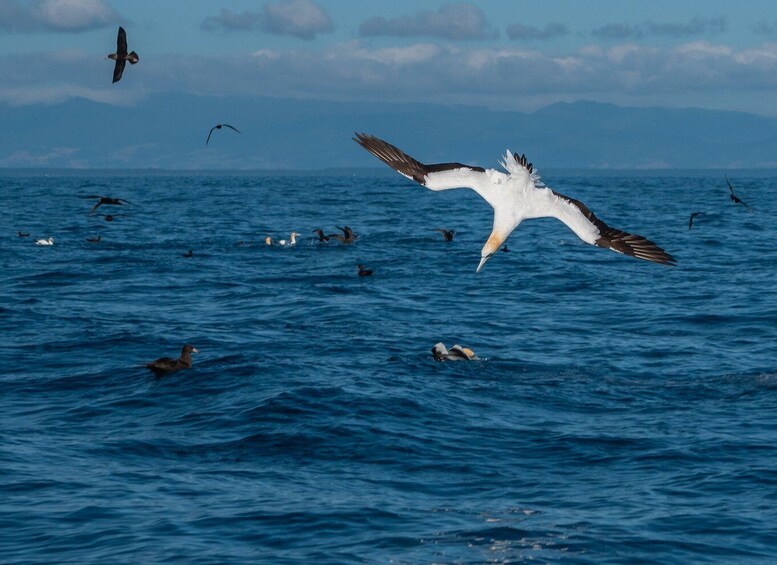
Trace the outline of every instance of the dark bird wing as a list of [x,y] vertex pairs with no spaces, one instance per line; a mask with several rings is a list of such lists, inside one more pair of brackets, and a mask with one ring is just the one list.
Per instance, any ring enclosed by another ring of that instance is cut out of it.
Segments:
[[239,130],[232,126],[228,124],[221,124],[222,126],[227,127],[233,130],[238,133],[242,133]]
[[117,54],[120,58],[128,54],[127,45],[126,33],[124,29],[120,26],[118,31],[117,40]]
[[218,126],[214,126],[210,131],[207,137],[206,142],[206,148],[207,146],[211,137],[212,133]]
[[114,69],[113,78],[112,82],[115,83],[119,81],[122,77],[124,69],[126,65],[126,61],[122,58],[116,60]]
[[733,187],[732,186],[727,177],[727,175],[725,175],[725,177],[730,193],[731,198],[735,203],[739,203],[743,205],[748,209],[750,209],[749,205],[742,200],[737,196],[734,193]]
[[633,234],[611,227],[595,216],[584,203],[554,191],[555,195],[577,208],[587,220],[591,222],[599,231],[599,239],[594,243],[600,247],[607,248],[620,253],[637,258],[668,265],[676,265],[676,260],[653,242],[640,235]]
[[89,214],[91,214],[102,204],[102,200],[99,200],[93,207],[90,211]]
[[[361,133],[355,133],[354,140],[364,148],[390,167],[409,179],[414,180],[425,187],[435,190],[457,187],[472,187],[471,182],[481,181],[479,173],[485,173],[485,168],[456,163],[424,164],[411,157],[395,146],[376,137]],[[447,172],[461,170],[463,178],[458,178],[449,186]],[[467,179],[471,173],[475,173],[474,180]],[[485,178],[486,174],[481,175]]]

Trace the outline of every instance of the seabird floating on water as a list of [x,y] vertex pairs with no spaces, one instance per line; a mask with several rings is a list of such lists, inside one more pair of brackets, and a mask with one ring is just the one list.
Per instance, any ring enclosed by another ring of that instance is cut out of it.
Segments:
[[331,239],[330,238],[335,236],[336,234],[325,235],[322,229],[319,228],[312,231],[318,235],[318,242],[327,242]]
[[270,236],[267,236],[265,239],[265,244],[269,246],[273,246],[274,244],[274,242]]
[[133,65],[139,61],[139,57],[135,51],[128,53],[127,50],[127,42],[125,30],[120,26],[118,31],[117,40],[117,51],[108,55],[109,59],[115,60],[115,66],[113,76],[113,83],[117,82],[121,79],[127,60]]
[[699,215],[703,215],[706,213],[702,212],[692,212],[689,218],[688,229],[690,230],[692,227],[694,218]]
[[556,192],[545,186],[524,155],[512,154],[508,151],[501,163],[508,173],[455,163],[448,163],[425,165],[406,154],[396,147],[374,136],[356,133],[354,140],[378,158],[404,176],[434,191],[466,187],[474,190],[494,208],[494,220],[493,231],[482,249],[477,273],[500,247],[509,235],[523,220],[544,217],[554,217],[563,222],[584,242],[638,258],[669,265],[675,264],[676,260],[653,242],[643,237],[612,228],[596,217],[582,202]]
[[335,227],[343,232],[343,235],[335,234],[330,234],[329,237],[332,238],[333,237],[342,243],[346,244],[350,244],[356,241],[358,235],[354,233],[350,227],[346,225],[342,227],[336,226]]
[[26,232],[17,231],[17,236],[20,238],[29,237],[30,235],[30,233]]
[[190,258],[193,257],[193,252],[194,251],[190,250],[189,251],[183,254],[182,256],[186,258]]
[[479,357],[470,349],[457,344],[452,346],[452,347],[449,351],[442,342],[438,342],[431,350],[436,361],[457,360],[479,360]]
[[373,270],[369,269],[366,269],[363,264],[358,264],[357,267],[358,272],[358,276],[362,277],[366,276],[370,276],[373,274]]
[[740,204],[744,205],[749,211],[750,207],[747,204],[734,194],[734,191],[732,186],[727,177],[727,175],[725,175],[726,180],[728,187],[730,191],[730,199],[736,204]]
[[92,243],[100,243],[103,236],[99,235],[95,238],[86,238],[86,241]]
[[192,368],[191,353],[197,353],[198,351],[192,344],[187,344],[183,346],[181,354],[178,359],[174,359],[167,357],[160,358],[144,365],[158,376],[171,373],[183,369]]
[[116,218],[120,216],[122,216],[125,214],[102,214],[104,215],[99,215],[99,216],[104,218],[106,222],[111,222]]
[[218,129],[222,129],[222,127],[226,127],[231,129],[238,133],[242,133],[234,127],[228,124],[218,124],[212,128],[211,129],[206,140],[206,148],[208,145],[208,143],[211,136],[214,130]]
[[443,240],[447,242],[448,242],[452,241],[455,233],[455,230],[448,230],[441,228],[435,228],[434,231],[437,231],[442,233]]
[[284,239],[277,242],[279,246],[295,246],[296,244],[296,237],[300,235],[299,233],[292,231],[290,234],[290,238],[291,239],[287,240]]
[[54,245],[54,239],[53,237],[49,237],[46,239],[39,239],[35,241],[36,246],[37,245],[48,246]]

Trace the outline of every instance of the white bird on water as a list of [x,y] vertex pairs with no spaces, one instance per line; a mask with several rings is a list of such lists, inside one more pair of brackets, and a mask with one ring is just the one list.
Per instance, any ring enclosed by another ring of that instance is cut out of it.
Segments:
[[290,238],[288,241],[284,239],[278,241],[278,245],[283,246],[295,246],[296,244],[296,237],[300,235],[300,234],[294,231],[290,233]]
[[524,155],[512,154],[508,151],[501,162],[507,173],[458,163],[423,164],[406,154],[396,147],[374,136],[356,133],[354,140],[379,159],[404,176],[434,191],[458,188],[471,188],[490,204],[494,210],[493,231],[482,249],[477,273],[502,245],[510,234],[523,220],[544,217],[553,217],[563,222],[584,242],[638,258],[667,265],[674,265],[676,260],[653,242],[640,235],[631,234],[609,226],[599,219],[581,202],[557,192],[545,186]]
[[49,246],[54,245],[54,237],[50,237],[46,239],[39,239],[35,241],[35,244],[38,245]]

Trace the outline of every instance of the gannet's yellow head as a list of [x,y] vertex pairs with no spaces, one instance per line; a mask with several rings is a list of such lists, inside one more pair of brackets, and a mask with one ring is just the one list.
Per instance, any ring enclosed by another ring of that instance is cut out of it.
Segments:
[[494,230],[486,242],[481,251],[481,259],[476,272],[480,272],[484,265],[500,248],[509,234],[502,231]]

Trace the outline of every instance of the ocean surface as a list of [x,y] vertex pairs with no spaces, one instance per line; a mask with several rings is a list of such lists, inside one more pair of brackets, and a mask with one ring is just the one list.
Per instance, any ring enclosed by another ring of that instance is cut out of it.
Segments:
[[[775,563],[777,554],[777,173],[727,171],[732,183],[751,211],[730,202],[723,172],[544,173],[547,185],[583,201],[609,225],[647,236],[679,259],[676,268],[653,264],[583,244],[555,219],[525,221],[478,275],[475,270],[492,222],[492,209],[471,190],[429,192],[387,169],[378,173],[252,174],[3,173],[0,177],[0,563],[512,563],[525,561],[579,563]],[[142,364],[163,356],[176,357],[185,342],[198,347],[193,368],[157,379]],[[481,361],[436,363],[429,350],[439,341],[472,347]],[[361,236],[354,245],[314,242],[315,227],[333,233],[345,223]],[[265,247],[264,237],[287,238],[292,229],[303,234],[294,248]],[[125,206],[100,206],[91,217],[92,194],[128,199]],[[456,229],[456,238],[447,244],[433,228]],[[357,263],[375,270],[372,277],[357,277]],[[36,246],[32,240],[52,236],[53,247]],[[687,229],[691,211],[704,213]]]

